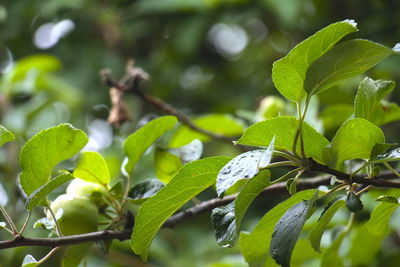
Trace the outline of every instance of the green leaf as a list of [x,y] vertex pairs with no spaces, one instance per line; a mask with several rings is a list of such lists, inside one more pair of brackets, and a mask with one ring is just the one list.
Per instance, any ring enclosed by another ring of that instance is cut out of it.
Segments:
[[320,242],[323,234],[333,216],[334,216],[339,209],[345,205],[345,200],[341,196],[334,199],[326,206],[319,219],[317,224],[315,226],[311,231],[309,235],[309,238],[312,246],[316,251],[320,252]]
[[184,164],[200,159],[202,155],[203,151],[203,144],[200,140],[196,139],[195,139],[186,145],[176,148],[174,148],[168,149],[169,152],[177,156],[181,159],[182,163]]
[[376,236],[386,236],[389,232],[389,223],[391,218],[393,214],[399,206],[399,203],[386,202],[382,202],[375,207],[372,212],[369,220],[366,225],[367,228],[370,234]]
[[125,170],[129,173],[133,170],[134,166],[142,155],[155,141],[169,130],[173,128],[177,122],[176,117],[172,116],[166,116],[154,119],[132,134],[128,136],[123,145],[124,151],[128,159],[128,161],[125,166]]
[[155,157],[155,162],[156,174],[157,176],[162,182],[167,183],[172,179],[177,172],[182,166],[183,165],[180,158],[177,156],[167,151],[157,148],[154,155]]
[[363,118],[373,123],[375,123],[374,117],[374,113],[376,113],[378,108],[380,108],[380,101],[390,92],[394,89],[395,85],[394,81],[374,80],[366,76],[360,84],[357,94],[355,98],[354,109],[354,114],[356,118]]
[[311,64],[307,71],[304,87],[309,96],[316,94],[328,89],[342,80],[350,78],[361,74],[368,70],[395,52],[393,50],[380,44],[375,43],[367,40],[349,40],[341,43],[334,47],[325,54]]
[[74,177],[73,175],[69,173],[63,173],[51,180],[47,183],[43,185],[33,192],[29,197],[26,202],[26,209],[30,211],[35,207],[38,205],[41,205],[41,203],[48,195],[50,193],[66,182],[71,180],[75,178]]
[[36,260],[32,255],[29,254],[24,257],[23,262],[21,267],[33,267],[38,266],[38,262]]
[[237,226],[235,220],[235,202],[232,202],[227,205],[215,208],[212,210],[211,217],[212,223],[215,230],[215,234],[216,240],[219,245],[223,247],[232,247],[236,239],[237,230]]
[[243,153],[239,155],[233,159],[227,164],[222,168],[217,177],[216,188],[218,196],[222,198],[227,190],[230,188],[240,180],[243,179],[250,179],[257,175],[262,168],[266,168],[271,161],[274,149],[274,138],[266,149],[262,149],[250,151]]
[[325,163],[326,163],[333,168],[340,168],[341,164],[346,160],[357,159],[369,159],[371,155],[372,150],[376,144],[385,142],[385,138],[381,129],[365,119],[357,118],[346,121],[341,127],[340,127],[329,146],[323,149],[322,153]]
[[304,88],[303,88],[306,77],[307,70],[312,62],[313,62],[324,54],[342,38],[349,33],[357,31],[354,21],[345,20],[340,22],[335,23],[328,26],[319,31],[299,44],[290,51],[287,56],[273,63],[272,78],[275,86],[283,96],[292,101],[299,102],[305,94]]
[[349,192],[346,199],[346,206],[348,210],[355,213],[358,212],[362,211],[363,207],[363,205],[360,199],[355,193],[351,192]]
[[335,131],[347,120],[353,115],[353,105],[345,104],[337,104],[333,105],[330,105],[325,108],[319,115],[323,123],[323,129],[327,132]]
[[[381,156],[383,161],[380,162],[384,162],[386,157],[387,157],[388,161],[391,161],[392,156],[390,156],[390,153],[385,153],[388,149],[392,148],[398,145],[397,143],[384,143],[382,144],[376,144],[373,148],[371,154],[371,158],[369,161],[369,163],[377,163],[377,161],[376,161],[378,157],[381,158]],[[396,153],[394,153],[393,158],[396,158]],[[399,153],[398,158],[400,158],[400,150],[398,151]],[[382,155],[380,154],[387,154],[387,156]]]
[[342,258],[337,254],[339,254],[339,250],[341,246],[343,240],[346,236],[347,232],[341,232],[339,235],[331,245],[330,247],[323,252],[321,259],[321,265],[319,266],[334,267],[340,267],[344,266]]
[[306,199],[311,199],[316,191],[312,189],[299,192],[292,196],[288,199],[280,203],[265,214],[259,222],[251,233],[241,232],[239,242],[241,251],[246,260],[250,265],[253,264],[258,266],[262,266],[269,256],[269,249],[271,237],[274,229],[275,225],[288,209],[297,203]]
[[297,180],[296,178],[291,178],[289,179],[288,179],[286,183],[286,187],[288,191],[291,195],[295,194],[297,190],[296,184]]
[[256,197],[261,192],[269,185],[270,173],[268,170],[264,170],[246,183],[238,195],[235,201],[225,206],[216,208],[212,212],[211,216],[214,228],[216,231],[216,237],[218,244],[224,247],[232,247],[237,237],[237,234],[240,228],[240,225],[245,213],[249,206]]
[[388,202],[394,204],[400,204],[397,197],[385,195],[383,195],[379,196],[376,200],[376,201],[383,202]]
[[161,189],[166,185],[157,179],[148,179],[135,185],[131,188],[128,194],[128,199],[132,202],[136,204],[140,204],[147,200],[147,199],[151,197],[161,190]]
[[[202,116],[192,120],[193,124],[194,124],[200,128],[221,135],[229,137],[232,136],[238,136],[243,133],[244,128],[241,121],[229,115],[225,114],[211,114],[209,115]],[[185,125],[180,125],[171,138],[169,143],[169,147],[172,148],[180,147],[189,143],[195,139],[205,142],[210,140],[210,137],[193,130],[189,127]]]
[[400,147],[399,147],[379,155],[377,155],[376,159],[369,161],[372,163],[379,163],[396,161],[400,160]]
[[90,182],[96,183],[102,185],[107,185],[110,180],[110,175],[107,163],[100,153],[92,151],[86,151],[81,153],[80,158],[78,164],[73,173],[74,177]]
[[53,168],[60,162],[70,158],[80,151],[84,147],[88,140],[86,134],[81,130],[75,128],[70,124],[65,123],[42,131],[35,135],[22,147],[19,160],[19,164],[22,170],[20,177],[20,182],[23,189],[28,196],[37,189],[48,182]]
[[0,147],[4,145],[6,143],[15,139],[15,137],[13,133],[4,127],[0,125]]
[[224,157],[211,157],[189,163],[181,168],[171,181],[155,195],[142,204],[135,219],[135,223],[132,235],[131,244],[132,250],[143,259],[147,260],[149,246],[156,233],[167,219],[185,203],[202,191],[215,183],[216,177],[220,169],[231,159]]
[[287,210],[283,216],[278,222],[275,227],[272,236],[270,246],[270,254],[273,259],[279,264],[284,267],[290,266],[290,262],[292,253],[301,231],[303,227],[305,222],[310,216],[314,207],[316,198],[318,194],[317,191],[313,198],[309,200],[304,200],[296,204]]
[[[292,151],[295,136],[299,123],[295,117],[289,116],[282,116],[280,117],[274,118],[257,123],[246,129],[242,136],[237,142],[239,144],[254,146],[268,146],[274,137],[275,135],[275,149],[280,150],[287,150]],[[328,145],[329,141],[312,127],[306,123],[303,124],[304,147],[306,156],[311,157],[316,161],[320,163],[323,163],[321,150]],[[297,152],[300,153],[300,143],[297,147]]]

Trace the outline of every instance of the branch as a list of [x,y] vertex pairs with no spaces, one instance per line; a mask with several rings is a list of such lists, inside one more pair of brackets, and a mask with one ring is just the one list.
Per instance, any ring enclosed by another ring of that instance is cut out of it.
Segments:
[[[101,231],[77,235],[73,235],[54,238],[29,238],[21,236],[17,236],[12,240],[4,241],[0,241],[0,249],[13,248],[11,247],[34,246],[54,247],[78,244],[86,242],[92,242],[104,240],[110,240],[117,239],[123,241],[131,238],[131,229],[128,230],[120,231]],[[177,213],[169,218],[162,227],[165,228],[171,228],[184,221],[203,213],[208,212],[217,207],[225,205],[233,201],[238,195],[230,195],[222,199],[216,198],[201,203],[184,211]],[[298,191],[317,187],[321,185],[328,185],[330,180],[329,178],[324,178],[319,177],[315,178],[302,179],[297,184]],[[260,195],[283,193],[287,193],[286,184],[285,182],[272,185],[266,188]]]
[[159,98],[143,92],[139,87],[140,81],[149,79],[149,75],[140,68],[134,66],[134,62],[130,61],[127,66],[126,75],[118,81],[113,78],[111,70],[107,69],[101,71],[100,74],[104,83],[110,87],[110,93],[112,106],[108,121],[115,126],[119,127],[124,122],[130,119],[123,97],[126,92],[133,93],[147,103],[167,114],[176,116],[179,121],[190,128],[211,138],[220,141],[234,145],[233,144],[234,140],[228,137],[211,132],[197,126],[182,112],[170,104],[165,102]]

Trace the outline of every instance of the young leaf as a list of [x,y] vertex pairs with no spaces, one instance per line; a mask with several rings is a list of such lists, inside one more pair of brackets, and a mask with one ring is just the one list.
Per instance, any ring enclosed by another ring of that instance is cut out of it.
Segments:
[[382,202],[374,208],[371,214],[370,219],[367,223],[366,226],[370,234],[376,236],[386,236],[389,232],[389,223],[392,216],[395,211],[399,206],[399,203],[387,202]]
[[4,127],[0,125],[0,147],[4,145],[6,143],[15,139],[15,137],[13,133]]
[[320,217],[317,224],[316,225],[311,231],[309,235],[309,237],[311,244],[315,251],[321,252],[320,251],[320,242],[323,234],[330,221],[339,209],[345,205],[345,201],[342,196],[337,198],[333,199],[325,208]]
[[218,196],[222,198],[227,190],[240,180],[243,179],[248,179],[252,178],[258,174],[261,168],[267,167],[271,160],[274,148],[274,138],[266,149],[262,149],[250,151],[241,154],[233,159],[227,164],[222,168],[217,177],[216,188]]
[[[299,122],[295,117],[289,116],[281,116],[263,121],[255,124],[246,129],[241,138],[236,142],[239,144],[254,146],[267,146],[275,136],[274,148],[280,150],[292,150],[296,132],[298,128]],[[306,156],[311,157],[316,161],[320,163],[323,163],[321,150],[328,145],[329,141],[312,127],[304,122],[303,127],[304,147]],[[300,153],[300,145],[298,145],[297,152]]]
[[380,196],[375,200],[381,202],[386,202],[396,204],[400,204],[397,197],[385,195],[382,195]]
[[157,177],[164,183],[168,183],[182,166],[183,165],[181,159],[177,156],[167,151],[157,148],[154,154],[155,160],[155,168]]
[[73,175],[69,173],[63,173],[51,180],[47,183],[43,185],[33,192],[29,197],[26,202],[26,209],[30,211],[36,206],[41,204],[42,200],[44,200],[48,195],[50,193],[66,182],[71,180],[74,179]]
[[381,129],[364,119],[356,118],[347,121],[339,128],[330,145],[323,150],[323,155],[325,163],[334,168],[340,168],[341,164],[346,160],[355,159],[369,159],[373,148],[376,144],[385,142],[385,138]]
[[38,266],[38,262],[36,260],[32,255],[29,254],[24,257],[23,262],[21,267],[33,267]]
[[306,199],[311,199],[317,190],[309,190],[301,191],[292,196],[288,199],[280,203],[265,214],[259,222],[251,233],[241,232],[239,242],[241,251],[246,260],[250,265],[261,266],[265,266],[263,265],[269,256],[269,249],[272,233],[274,229],[275,225],[288,209],[297,203]]
[[185,203],[202,191],[215,183],[216,177],[219,171],[229,160],[229,158],[223,157],[211,157],[189,163],[181,168],[171,181],[155,195],[142,204],[135,219],[135,225],[132,233],[131,246],[132,250],[143,259],[146,260],[148,255],[148,249],[152,240],[159,229],[166,220]]
[[395,52],[393,50],[380,44],[375,43],[367,40],[350,40],[339,44],[331,49],[325,54],[311,64],[307,71],[304,89],[310,96],[321,92],[328,89],[342,80],[350,78],[361,74],[368,70]]
[[359,197],[352,192],[349,192],[346,199],[346,206],[348,210],[355,213],[358,212],[362,211],[363,207],[363,205]]
[[41,186],[45,184],[49,181],[52,169],[60,162],[72,157],[82,149],[88,141],[86,134],[81,130],[75,128],[70,124],[65,123],[42,131],[35,135],[22,147],[19,159],[19,164],[22,170],[20,177],[20,182],[23,189],[28,196]]
[[100,153],[92,151],[86,151],[81,153],[80,158],[78,164],[73,173],[74,177],[76,177],[86,181],[96,183],[102,185],[107,185],[110,180],[110,175],[107,163],[106,162]]
[[380,107],[380,101],[390,92],[394,89],[395,85],[394,81],[374,80],[366,76],[360,84],[357,94],[355,98],[354,109],[354,114],[356,118],[363,118],[373,123],[375,123],[373,119],[378,107]]
[[319,31],[299,44],[290,51],[287,56],[273,63],[272,78],[275,86],[283,96],[292,101],[299,102],[305,94],[304,88],[303,87],[306,76],[307,70],[311,63],[320,57],[339,41],[342,38],[349,33],[357,31],[356,25],[354,21],[346,20],[332,24]]
[[293,206],[287,210],[283,216],[278,222],[275,227],[272,236],[270,246],[270,254],[273,259],[279,264],[284,267],[290,266],[290,261],[293,250],[296,243],[299,237],[305,222],[309,217],[313,208],[314,208],[317,192],[311,200],[305,200]]
[[158,192],[166,185],[157,179],[148,179],[135,185],[131,188],[128,194],[128,197],[130,201],[136,204],[140,204],[157,193]]
[[214,228],[216,231],[216,237],[218,244],[224,247],[232,247],[237,237],[241,222],[248,207],[261,191],[262,191],[269,185],[270,173],[268,170],[260,172],[260,173],[252,179],[247,182],[238,195],[235,201],[225,206],[216,208],[213,211],[211,216]]
[[123,145],[123,148],[128,160],[127,164],[125,166],[126,173],[130,173],[139,159],[146,150],[160,137],[169,130],[173,128],[177,121],[176,117],[172,116],[165,116],[151,121],[142,127],[132,134],[128,136]]
[[[238,136],[243,133],[244,128],[241,121],[229,115],[225,114],[209,114],[211,115],[206,115],[193,119],[192,122],[197,126],[201,128],[217,134],[229,137],[232,136]],[[169,148],[175,148],[183,146],[189,143],[195,139],[205,142],[210,140],[210,137],[193,130],[189,127],[185,125],[180,125],[171,138],[169,144]]]

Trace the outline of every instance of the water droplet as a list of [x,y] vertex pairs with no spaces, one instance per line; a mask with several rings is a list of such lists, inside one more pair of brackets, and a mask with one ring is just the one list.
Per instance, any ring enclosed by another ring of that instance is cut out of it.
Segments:
[[352,19],[347,19],[342,22],[347,22],[348,23],[354,27],[357,27],[357,23]]
[[276,256],[278,253],[278,249],[273,249],[272,254],[274,256]]

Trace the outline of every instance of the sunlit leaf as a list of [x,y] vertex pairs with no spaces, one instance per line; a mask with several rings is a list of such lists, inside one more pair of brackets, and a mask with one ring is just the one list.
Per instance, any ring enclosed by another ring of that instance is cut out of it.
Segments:
[[86,181],[103,185],[107,185],[110,180],[110,175],[107,163],[106,162],[100,153],[92,151],[86,151],[81,153],[78,164],[73,173],[74,177],[76,177]]
[[172,116],[165,116],[151,121],[135,132],[127,137],[123,145],[124,151],[128,158],[128,162],[125,166],[126,173],[130,173],[139,159],[148,148],[160,137],[169,130],[173,128],[177,121],[176,117]]
[[[299,122],[295,117],[287,116],[282,116],[260,122],[253,125],[246,129],[241,138],[236,142],[239,144],[254,146],[268,146],[274,137],[275,135],[275,149],[292,151],[296,133]],[[304,123],[303,127],[304,147],[306,156],[312,158],[318,162],[323,163],[322,156],[322,149],[328,145],[329,141],[312,127],[306,123]],[[298,141],[297,153],[300,153],[300,145]]]
[[332,24],[324,28],[302,42],[300,43],[290,51],[288,55],[273,64],[272,77],[275,86],[283,96],[290,100],[299,102],[305,94],[303,86],[306,79],[306,74],[310,64],[320,57],[330,49],[342,38],[349,33],[357,31],[354,21],[347,20]]
[[131,246],[133,251],[145,260],[147,259],[149,246],[156,233],[166,220],[185,203],[202,191],[215,183],[216,177],[220,169],[231,159],[224,157],[211,157],[189,163],[180,169],[171,181],[155,195],[142,204],[135,219],[135,223],[131,240]]
[[41,186],[45,184],[49,181],[52,170],[58,163],[72,157],[84,147],[88,140],[86,134],[81,130],[75,128],[71,125],[65,123],[42,131],[32,137],[22,148],[19,159],[19,163],[22,170],[20,177],[20,182],[23,189],[28,196]]
[[323,150],[323,156],[325,163],[334,168],[340,168],[341,164],[346,160],[355,159],[370,159],[372,148],[377,144],[386,142],[382,130],[365,119],[356,118],[347,121],[340,127],[329,146]]
[[155,168],[157,177],[164,183],[168,183],[182,166],[183,165],[180,158],[177,156],[165,150],[157,148],[154,154],[155,160]]
[[13,133],[4,127],[0,125],[0,147],[4,145],[6,143],[15,139],[15,137]]
[[73,175],[69,173],[64,173],[54,178],[44,185],[43,185],[33,192],[29,197],[26,202],[26,208],[27,210],[31,210],[36,206],[41,204],[41,203],[48,195],[50,193],[66,182],[71,180],[74,179]]
[[380,101],[390,92],[394,89],[395,85],[394,81],[373,80],[367,76],[360,84],[355,100],[354,107],[354,114],[356,118],[363,118],[375,124],[374,115],[380,106]]
[[343,42],[334,47],[325,54],[311,64],[307,71],[306,78],[304,85],[304,89],[311,95],[313,95],[328,89],[342,80],[350,78],[361,74],[368,70],[395,52],[393,50],[380,44],[365,40],[359,40],[357,39]]

